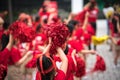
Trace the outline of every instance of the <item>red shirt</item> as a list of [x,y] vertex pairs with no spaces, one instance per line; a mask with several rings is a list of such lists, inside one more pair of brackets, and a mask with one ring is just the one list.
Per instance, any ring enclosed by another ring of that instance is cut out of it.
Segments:
[[[66,76],[65,80],[75,80],[73,78],[73,74],[75,71],[75,65],[73,60],[71,56],[69,55],[67,55],[68,62],[68,66]],[[61,62],[60,58],[55,56],[54,55],[54,59],[57,63],[57,61],[60,62]]]
[[62,70],[58,70],[56,76],[55,75],[54,80],[65,80],[66,75],[65,74]]
[[93,10],[87,10],[89,9],[85,10],[89,12],[88,22],[96,22],[98,16],[98,12],[99,12],[98,8],[94,8]]
[[7,64],[9,55],[9,51],[6,47],[4,50],[0,52],[0,80],[4,80],[5,76],[6,78],[7,72]]
[[120,40],[118,40],[117,43],[117,45],[120,45]]
[[21,59],[21,55],[20,51],[16,48],[12,47],[10,54],[10,56],[8,62],[9,65],[13,65]]
[[7,65],[9,54],[10,51],[6,48],[4,50],[0,52],[0,64],[6,65],[7,67]]
[[69,42],[68,40],[69,48],[77,49],[75,50],[78,51],[78,52],[84,49],[83,44],[83,42],[78,40],[70,40]]

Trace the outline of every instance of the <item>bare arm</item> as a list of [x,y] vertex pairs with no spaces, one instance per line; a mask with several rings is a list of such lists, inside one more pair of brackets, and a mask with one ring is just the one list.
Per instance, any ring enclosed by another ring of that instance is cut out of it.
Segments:
[[17,66],[21,65],[32,53],[33,52],[29,51],[16,63],[14,64]]
[[61,48],[59,47],[58,49],[57,47],[57,51],[62,62],[61,67],[60,65],[60,70],[62,70],[66,75],[68,64],[68,60],[65,54]]
[[10,33],[9,40],[9,41],[6,47],[8,50],[11,50],[13,43],[13,37]]
[[43,51],[43,54],[48,53],[52,44],[52,38],[49,38],[49,43],[48,44]]
[[82,50],[81,53],[84,54],[95,54],[97,52],[94,50]]
[[76,67],[77,63],[75,59],[76,50],[75,49],[72,51],[72,55],[71,55],[75,65]]
[[88,23],[88,19],[89,13],[87,12],[86,11],[85,18],[82,28],[84,29],[82,30],[86,30],[87,25]]
[[117,24],[117,29],[120,34],[120,24],[118,19]]

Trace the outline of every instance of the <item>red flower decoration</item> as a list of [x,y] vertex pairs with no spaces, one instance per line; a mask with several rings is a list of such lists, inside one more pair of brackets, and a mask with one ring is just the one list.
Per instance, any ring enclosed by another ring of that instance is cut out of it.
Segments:
[[25,23],[18,21],[15,22],[10,25],[10,26],[9,30],[12,35],[13,33],[14,38],[16,38],[20,40],[20,42],[29,42],[34,39],[35,35],[35,31],[30,27],[28,27]]
[[68,29],[65,24],[61,23],[51,23],[51,24],[46,26],[45,28],[44,26],[44,33],[45,33],[47,37],[51,37],[52,39],[52,43],[53,41],[50,51],[50,53],[55,54],[56,52],[56,47],[59,47],[57,46],[61,47],[63,47],[61,46],[65,43],[67,36],[68,38],[69,33]]

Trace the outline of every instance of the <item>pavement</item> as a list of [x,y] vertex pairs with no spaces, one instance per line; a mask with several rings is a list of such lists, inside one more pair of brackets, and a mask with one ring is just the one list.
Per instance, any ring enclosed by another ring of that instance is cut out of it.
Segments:
[[[120,80],[120,59],[118,60],[118,64],[119,65],[115,66],[113,61],[114,59],[114,51],[109,51],[110,47],[110,45],[106,42],[102,44],[97,46],[97,52],[100,53],[98,54],[102,56],[105,61],[106,65],[106,71],[102,72],[98,72],[91,74],[89,74],[83,77],[82,80]],[[102,36],[107,34],[107,25],[106,20],[97,20],[97,36]],[[109,39],[108,42],[110,42]],[[93,60],[88,60],[91,61]]]

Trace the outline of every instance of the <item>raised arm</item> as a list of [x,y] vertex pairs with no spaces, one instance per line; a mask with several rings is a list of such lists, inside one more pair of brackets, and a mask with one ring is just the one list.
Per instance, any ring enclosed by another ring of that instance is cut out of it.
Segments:
[[60,65],[60,70],[62,70],[66,75],[68,64],[68,60],[63,50],[59,47],[58,46],[57,51],[62,62],[61,67]]
[[8,50],[11,50],[13,43],[13,37],[10,33],[9,40],[9,41],[6,47]]
[[87,12],[86,11],[85,18],[82,28],[84,29],[82,30],[86,30],[86,29],[88,22],[89,13]]

